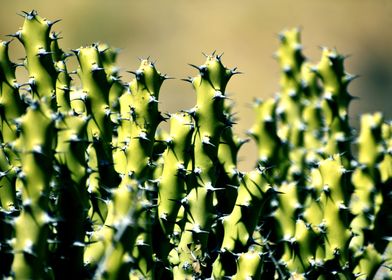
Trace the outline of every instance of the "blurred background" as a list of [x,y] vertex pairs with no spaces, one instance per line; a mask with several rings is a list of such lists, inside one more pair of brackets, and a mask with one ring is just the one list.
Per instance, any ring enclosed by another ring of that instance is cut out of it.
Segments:
[[[352,103],[350,108],[352,125],[357,126],[359,113],[381,111],[392,120],[392,0],[331,0],[327,1],[315,0],[253,0],[200,0],[196,1],[178,0],[155,1],[151,0],[136,1],[128,0],[68,0],[64,1],[0,0],[0,39],[9,40],[5,35],[16,32],[24,20],[16,14],[34,9],[42,16],[50,20],[63,19],[52,28],[64,37],[60,42],[62,49],[68,50],[99,41],[121,49],[118,61],[124,81],[132,80],[131,74],[124,71],[137,69],[139,61],[138,57],[150,57],[157,62],[157,66],[160,71],[176,78],[165,82],[162,88],[160,108],[162,112],[173,112],[194,107],[195,95],[190,85],[179,79],[195,75],[197,71],[186,64],[191,63],[199,65],[205,62],[201,52],[210,53],[215,50],[219,53],[224,52],[223,61],[228,68],[236,67],[245,74],[232,78],[227,90],[236,104],[235,110],[239,119],[235,129],[240,136],[245,137],[245,131],[251,127],[253,120],[253,112],[250,104],[254,97],[268,98],[278,91],[279,68],[272,56],[278,45],[277,34],[285,28],[301,27],[304,52],[310,61],[317,62],[320,55],[320,46],[336,47],[340,53],[351,56],[345,64],[348,72],[362,76],[350,85],[351,94],[360,98]],[[256,159],[256,152],[254,144],[250,142],[244,146],[240,152],[240,168],[245,171],[252,167]],[[11,46],[11,57],[15,60],[24,56],[19,42],[15,41]]]

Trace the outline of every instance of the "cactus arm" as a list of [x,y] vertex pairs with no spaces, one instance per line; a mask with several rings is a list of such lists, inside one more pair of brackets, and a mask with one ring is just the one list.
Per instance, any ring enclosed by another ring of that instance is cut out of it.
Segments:
[[[34,105],[28,108],[26,113],[21,119],[21,135],[19,145],[22,169],[19,175],[23,183],[22,196],[23,209],[18,217],[16,217],[14,222],[15,232],[15,238],[13,242],[13,249],[15,256],[12,266],[12,270],[16,278],[21,279],[38,279],[45,276],[44,267],[47,262],[47,241],[51,220],[48,207],[49,184],[51,179],[53,154],[54,122],[51,117],[46,115],[48,108],[44,108],[44,104],[35,103]],[[35,126],[38,122],[41,126]]]
[[119,73],[119,69],[116,65],[116,59],[119,53],[119,49],[115,49],[106,44],[98,44],[98,49],[101,55],[102,64],[108,78],[111,83],[111,87],[109,93],[109,102],[110,108],[112,112],[118,112],[119,106],[119,100],[120,96],[124,93],[124,86],[120,79]]
[[277,128],[278,124],[276,116],[276,108],[277,104],[273,98],[264,101],[259,99],[255,101],[254,106],[256,114],[256,119],[255,123],[247,133],[252,136],[256,143],[258,151],[258,161],[261,166],[267,168],[273,167],[271,171],[272,172],[271,177],[275,180],[281,180],[281,179],[287,171],[288,165],[286,157],[287,151],[286,145],[278,135]]
[[74,51],[77,57],[79,64],[78,73],[82,86],[82,98],[84,109],[83,113],[87,118],[87,137],[89,144],[86,150],[87,154],[87,171],[89,175],[87,181],[88,191],[90,194],[91,206],[89,215],[96,229],[100,228],[104,222],[107,214],[107,205],[106,201],[110,195],[110,190],[117,187],[120,179],[113,166],[112,144],[113,132],[113,124],[110,118],[109,95],[109,90],[111,85],[102,66],[102,58],[97,45],[96,44],[86,47],[82,47]]
[[15,71],[16,65],[10,61],[8,53],[9,45],[10,42],[0,41],[0,95],[1,93],[0,102],[1,133],[1,139],[3,143],[12,143],[16,137],[16,126],[15,119],[19,118],[25,111],[26,107],[19,93],[19,88],[20,86],[17,82],[15,76]]
[[233,104],[228,103],[225,99],[224,107],[227,123],[227,127],[222,132],[218,149],[218,155],[219,163],[217,184],[218,188],[223,188],[223,190],[215,193],[216,197],[215,208],[216,206],[216,211],[222,215],[229,214],[233,209],[237,195],[237,188],[239,184],[240,178],[243,174],[237,169],[237,161],[238,153],[243,144],[249,140],[247,139],[240,139],[233,131],[232,126],[235,120],[232,111]]
[[0,121],[1,141],[2,145],[1,150],[1,164],[0,168],[2,175],[0,179],[1,183],[0,193],[0,198],[1,206],[5,211],[9,211],[13,208],[17,207],[15,186],[16,172],[20,165],[19,157],[13,148],[14,142],[17,137],[17,124],[16,120],[24,113],[26,106],[23,102],[19,93],[19,86],[15,78],[15,71],[16,65],[10,61],[8,53],[9,42],[0,41]]
[[231,278],[234,279],[260,279],[262,264],[261,258],[258,252],[250,250],[250,251],[240,254],[240,255],[237,261],[237,273]]
[[[252,236],[259,220],[260,215],[267,197],[266,193],[270,187],[263,176],[258,170],[254,170],[254,171],[247,173],[240,181],[237,198],[232,212],[227,216],[222,218],[223,221],[224,235],[221,246],[220,252],[224,254],[229,251],[232,254],[239,253],[251,243]],[[220,255],[213,265],[213,273],[214,277],[219,278],[227,275],[227,271],[231,269],[227,264],[229,263],[222,262]]]
[[191,155],[191,143],[194,126],[191,116],[187,113],[179,113],[171,115],[170,120],[170,131],[169,138],[166,140],[167,148],[163,156],[163,170],[158,183],[158,217],[163,237],[159,245],[157,257],[164,262],[168,255],[171,248],[175,244],[170,244],[170,239],[173,234],[174,227],[177,221],[180,208],[180,202],[186,195],[185,183],[188,171],[187,168]]
[[[114,155],[114,161],[115,169],[123,176],[118,188],[112,194],[114,202],[108,202],[108,211],[105,225],[94,234],[93,239],[104,242],[92,244],[87,249],[85,255],[89,260],[91,266],[98,265],[99,269],[98,275],[103,272],[107,277],[112,278],[120,273],[129,273],[129,270],[141,277],[147,277],[152,275],[153,262],[151,248],[150,232],[151,228],[148,210],[151,203],[146,200],[147,180],[152,173],[150,164],[156,128],[162,119],[157,106],[160,86],[165,79],[156,69],[154,65],[148,60],[143,60],[139,68],[136,72],[136,77],[130,84],[129,91],[123,93],[119,100],[120,110],[119,135],[117,139],[118,153]],[[122,229],[122,235],[116,236],[115,231],[120,225]],[[132,219],[137,219],[131,223],[122,225],[122,220]],[[129,245],[126,237],[130,232],[134,233]],[[146,244],[145,248],[137,248],[138,244]],[[136,263],[131,265],[128,259],[133,258]],[[130,193],[123,198],[118,198],[125,192]],[[110,244],[115,236],[117,240],[112,244]],[[135,213],[133,217],[129,217],[130,213]],[[129,206],[125,208],[121,203]],[[135,207],[134,200],[138,201]],[[136,244],[133,248],[130,244]],[[114,248],[118,248],[119,252]]]
[[301,80],[301,68],[305,59],[302,53],[302,46],[300,40],[300,30],[296,28],[280,33],[279,37],[281,42],[278,51],[276,52],[276,56],[282,69],[280,81],[281,90],[278,99],[278,107],[277,109],[281,118],[278,131],[279,137],[285,142],[293,141],[292,137],[298,132],[297,129],[300,128],[302,105],[300,101],[302,97]]
[[352,155],[350,145],[350,139],[352,136],[352,132],[349,124],[348,107],[353,97],[348,93],[347,88],[349,84],[355,77],[344,71],[344,63],[345,57],[340,54],[335,50],[324,48],[322,54],[321,60],[314,69],[315,73],[322,79],[323,93],[322,108],[327,130],[327,143],[325,144],[324,153],[329,156],[338,153],[344,153],[345,157],[344,164],[345,168],[349,168],[349,162],[352,158]]
[[142,209],[142,204],[138,201],[140,198],[138,192],[138,188],[137,181],[131,180],[127,182],[123,181],[113,192],[113,197],[108,206],[108,215],[105,223],[105,227],[100,230],[98,239],[101,243],[96,246],[88,248],[85,255],[86,260],[91,264],[97,264],[97,268],[95,273],[95,277],[101,279],[119,279],[127,276],[133,265],[132,249],[135,245],[136,239],[139,232],[139,227],[137,223],[138,218]]
[[21,30],[18,31],[15,35],[24,46],[26,53],[26,67],[29,73],[30,78],[29,82],[33,96],[40,98],[45,97],[49,99],[54,95],[56,87],[57,72],[53,63],[50,46],[51,46],[51,40],[49,34],[51,28],[55,22],[52,22],[39,16],[35,10],[29,13],[25,13],[25,20]]
[[[353,174],[352,178],[352,182],[354,186],[354,192],[351,198],[350,208],[355,216],[350,225],[356,234],[350,244],[350,248],[353,252],[364,252],[360,254],[356,253],[355,255],[359,262],[354,271],[368,276],[373,274],[379,269],[383,262],[382,255],[388,243],[385,239],[385,234],[388,234],[388,229],[385,229],[385,222],[379,222],[387,218],[390,211],[383,207],[388,199],[388,196],[384,194],[384,185],[382,181],[382,176],[378,167],[384,159],[384,152],[386,148],[386,144],[383,137],[383,124],[384,120],[382,114],[376,113],[372,115],[368,114],[362,116],[360,133],[358,139],[358,165]],[[374,234],[365,234],[370,231]]]
[[120,99],[120,114],[124,125],[130,125],[126,132],[128,134],[122,137],[126,146],[124,147],[127,160],[126,171],[130,174],[135,174],[135,178],[146,180],[142,177],[149,174],[149,164],[154,142],[155,133],[158,125],[163,119],[158,109],[159,90],[166,77],[160,74],[153,63],[147,60],[142,60],[139,68],[135,73],[135,78],[129,85],[129,92],[124,94]]
[[92,141],[94,136],[100,139],[106,143],[110,143],[112,139],[112,123],[111,123],[108,115],[109,103],[108,99],[110,84],[106,78],[106,74],[103,68],[99,51],[97,45],[92,45],[94,46],[85,47],[75,50],[80,66],[78,70],[78,73],[81,80],[83,91],[86,95],[86,104],[87,114],[93,117],[89,123],[88,134],[90,141]]
[[138,277],[154,277],[155,262],[152,252],[152,219],[154,208],[153,203],[149,201],[150,195],[148,179],[152,176],[154,167],[152,161],[154,142],[157,126],[164,119],[158,109],[159,92],[162,84],[167,77],[159,72],[151,61],[147,60],[142,60],[139,68],[135,73],[135,78],[129,85],[130,92],[124,96],[123,105],[120,98],[120,113],[127,112],[125,115],[130,123],[129,137],[127,140],[128,144],[125,149],[126,161],[126,170],[124,178],[128,177],[137,179],[143,187],[140,200],[144,201],[138,224],[140,229],[132,255],[136,261],[136,266],[132,271]]
[[302,79],[304,95],[306,99],[302,113],[302,117],[305,127],[303,144],[307,151],[306,160],[309,163],[313,163],[322,159],[321,150],[325,142],[325,126],[323,112],[321,106],[321,89],[318,83],[318,77],[310,64],[304,62],[302,69]]
[[[189,190],[185,200],[187,216],[185,225],[178,248],[180,263],[174,267],[173,273],[175,278],[189,278],[194,272],[197,276],[202,271],[196,271],[191,267],[192,261],[190,250],[198,258],[204,259],[207,251],[207,243],[211,225],[214,217],[213,202],[213,194],[217,178],[216,168],[219,142],[225,119],[223,112],[223,106],[224,94],[227,83],[234,72],[224,67],[219,56],[212,55],[207,57],[205,64],[199,67],[195,66],[199,71],[199,75],[191,80],[197,95],[197,103],[194,109],[195,118],[194,147],[193,170],[194,181],[188,186]],[[195,253],[195,248],[200,246],[200,250]]]

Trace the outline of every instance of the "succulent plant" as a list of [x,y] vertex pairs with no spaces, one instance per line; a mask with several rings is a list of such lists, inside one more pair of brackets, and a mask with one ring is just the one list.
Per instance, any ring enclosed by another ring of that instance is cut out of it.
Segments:
[[[310,64],[302,52],[299,29],[286,30],[280,34],[280,46],[276,54],[281,70],[280,91],[275,97],[254,102],[256,118],[248,133],[257,145],[258,159],[252,171],[239,171],[237,160],[238,151],[248,139],[242,141],[234,131],[233,105],[225,92],[228,82],[239,71],[223,66],[222,55],[210,54],[201,66],[190,65],[199,72],[188,80],[197,94],[195,107],[163,116],[159,110],[159,90],[168,76],[161,74],[150,59],[143,59],[129,84],[121,81],[115,62],[118,51],[105,44],[99,43],[64,52],[58,44],[59,35],[51,30],[56,21],[48,21],[32,11],[24,13],[24,25],[13,35],[23,44],[26,56],[22,64],[13,63],[8,56],[10,41],[0,41],[0,274],[5,279],[208,279],[388,279],[392,277],[392,210],[392,125],[379,113],[362,115],[359,133],[349,123],[349,104],[353,98],[346,88],[355,77],[344,70],[345,57],[333,49],[323,48],[319,64]],[[28,74],[28,82],[16,81],[16,67],[24,67]],[[79,69],[71,72],[68,61],[74,55]],[[160,128],[160,123],[167,120],[171,123],[168,132]],[[74,81],[76,72],[80,83]]]

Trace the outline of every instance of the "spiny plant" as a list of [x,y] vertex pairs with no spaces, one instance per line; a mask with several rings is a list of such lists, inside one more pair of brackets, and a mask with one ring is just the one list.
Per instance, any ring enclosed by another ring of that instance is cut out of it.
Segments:
[[[0,275],[7,279],[333,279],[391,279],[392,195],[392,124],[385,121],[381,113],[362,115],[359,133],[350,126],[348,108],[353,97],[348,93],[348,85],[356,77],[345,72],[343,56],[333,49],[323,48],[320,62],[311,65],[303,55],[299,29],[286,30],[280,34],[280,46],[276,54],[281,69],[280,90],[276,97],[254,102],[256,121],[248,133],[257,145],[258,158],[253,171],[241,172],[238,168],[237,157],[240,147],[249,140],[241,140],[234,132],[233,104],[225,93],[228,82],[239,71],[224,66],[221,55],[211,54],[201,66],[192,65],[199,74],[184,80],[194,87],[197,98],[193,108],[162,116],[158,108],[160,87],[168,77],[160,73],[149,59],[143,59],[129,84],[121,81],[115,62],[117,51],[106,44],[99,43],[65,52],[58,46],[59,35],[50,30],[57,21],[48,21],[32,11],[23,13],[24,21],[22,28],[12,35],[23,44],[26,56],[22,63],[13,63],[8,56],[10,41],[0,41]],[[16,81],[16,67],[25,68],[28,74],[27,82]],[[78,69],[70,72],[68,60],[73,56],[77,57]],[[162,121],[170,121],[169,132],[158,127]]]

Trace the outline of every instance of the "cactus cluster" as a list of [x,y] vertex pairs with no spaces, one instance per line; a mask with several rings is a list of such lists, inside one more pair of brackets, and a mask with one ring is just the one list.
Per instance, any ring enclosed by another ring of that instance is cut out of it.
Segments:
[[[198,75],[186,79],[194,88],[197,98],[194,108],[166,115],[159,112],[159,90],[167,76],[160,73],[150,59],[142,59],[132,81],[126,83],[121,80],[115,62],[117,51],[101,42],[65,53],[58,45],[59,35],[50,30],[56,21],[46,20],[33,11],[23,13],[24,21],[22,28],[12,36],[23,44],[26,56],[21,64],[13,63],[8,56],[10,41],[0,41],[0,275],[7,279],[322,279],[391,279],[392,248],[392,123],[384,121],[381,113],[362,115],[359,133],[350,126],[348,108],[353,97],[347,91],[348,85],[356,77],[345,72],[343,56],[333,49],[323,48],[320,62],[311,65],[303,55],[299,29],[286,30],[280,34],[280,46],[276,54],[281,69],[280,90],[275,98],[254,101],[256,121],[248,133],[257,145],[258,159],[253,170],[244,173],[238,169],[237,153],[246,140],[240,139],[234,132],[233,104],[225,93],[230,78],[240,72],[225,67],[219,55],[212,53],[201,66],[193,65]],[[22,83],[16,80],[16,67],[26,68],[29,81]],[[70,71],[67,62],[72,55],[78,59],[78,70]],[[171,123],[168,131],[158,128],[162,120]]]

